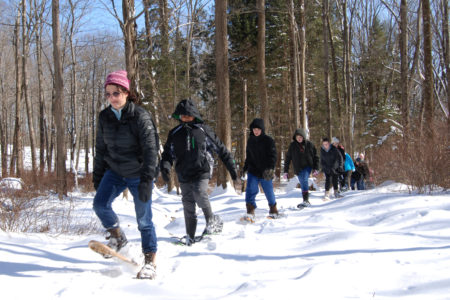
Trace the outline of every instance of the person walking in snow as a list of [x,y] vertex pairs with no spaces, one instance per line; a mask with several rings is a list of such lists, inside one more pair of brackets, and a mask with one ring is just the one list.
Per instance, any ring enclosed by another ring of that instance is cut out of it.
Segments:
[[246,154],[246,158],[243,169],[244,176],[242,177],[247,178],[247,184],[245,198],[247,213],[247,217],[250,221],[254,220],[256,207],[257,207],[255,199],[259,191],[259,184],[261,184],[269,205],[270,210],[269,211],[270,216],[274,217],[278,216],[277,204],[275,198],[272,181],[274,177],[274,172],[277,156],[275,144],[274,140],[265,133],[264,121],[259,118],[255,118],[250,125],[250,135],[247,142]]
[[208,184],[212,174],[214,161],[212,154],[216,152],[225,165],[229,172],[233,181],[237,180],[237,175],[235,163],[231,154],[209,126],[205,124],[194,102],[190,99],[184,99],[178,103],[172,117],[181,123],[171,130],[168,134],[167,140],[165,144],[160,165],[161,174],[165,182],[170,181],[170,171],[173,164],[175,164],[175,169],[182,192],[182,202],[184,211],[186,234],[186,245],[191,246],[195,241],[195,236],[197,225],[196,204],[202,209],[206,222],[206,227],[202,235],[209,234],[218,233],[222,231],[223,222],[218,215],[213,214],[210,202],[208,196]]
[[355,171],[355,166],[351,157],[348,153],[345,152],[344,170],[344,174],[342,183],[341,188],[342,191],[347,191],[350,187],[351,174]]
[[155,278],[155,258],[157,250],[157,240],[154,225],[152,221],[152,196],[153,181],[158,175],[158,169],[157,154],[159,141],[155,125],[149,112],[137,104],[137,98],[130,90],[130,85],[126,71],[115,71],[108,75],[104,84],[105,96],[110,105],[100,112],[98,119],[93,174],[93,182],[96,193],[93,202],[93,209],[108,233],[108,246],[116,251],[120,251],[127,243],[127,239],[120,225],[119,220],[112,208],[112,203],[127,187],[133,196],[137,222],[141,237],[142,250],[145,258],[145,263],[137,277],[151,279]]
[[322,143],[320,159],[321,163],[321,168],[325,175],[325,192],[324,201],[330,200],[330,189],[332,184],[334,191],[334,197],[338,198],[342,197],[339,192],[338,187],[338,179],[339,173],[343,171],[342,167],[343,163],[342,164],[343,159],[338,149],[333,146],[330,142],[328,138],[323,138]]
[[342,166],[339,169],[341,170],[338,175],[338,185],[340,186],[340,190],[342,193],[342,190],[345,184],[345,171],[344,167],[345,163],[345,150],[343,145],[342,145],[337,137],[332,137],[331,144],[337,149],[341,155],[342,159],[343,158],[342,162]]
[[301,187],[303,202],[296,207],[300,208],[310,206],[309,197],[309,186],[308,179],[313,169],[315,174],[319,168],[319,157],[313,143],[306,139],[306,132],[302,129],[296,129],[293,138],[293,140],[289,146],[284,162],[284,173],[283,177],[287,180],[290,163],[292,162],[294,173],[298,178]]
[[355,162],[355,170],[352,174],[351,179],[351,189],[354,190],[355,188],[355,183],[358,190],[365,190],[365,181],[364,183],[365,178],[369,176],[369,172],[367,164],[358,157]]

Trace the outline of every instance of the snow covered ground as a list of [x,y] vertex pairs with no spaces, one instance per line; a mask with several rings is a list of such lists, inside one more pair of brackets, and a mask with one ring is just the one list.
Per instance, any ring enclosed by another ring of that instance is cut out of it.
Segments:
[[[171,237],[185,234],[180,197],[160,190],[153,190],[153,212],[158,236],[157,279],[153,281],[132,279],[138,270],[117,261],[104,259],[86,247],[90,239],[103,240],[102,234],[81,235],[22,234],[0,232],[0,294],[3,299],[283,299],[450,299],[450,193],[444,192],[428,195],[409,194],[404,186],[394,183],[386,183],[374,190],[346,192],[344,198],[322,202],[323,191],[312,192],[312,207],[299,211],[291,209],[299,203],[300,191],[289,185],[286,191],[277,191],[278,206],[288,217],[272,221],[265,217],[268,211],[267,203],[263,195],[259,194],[257,199],[259,220],[255,224],[241,225],[238,220],[245,212],[243,196],[231,191],[214,191],[211,197],[213,208],[225,221],[223,234],[214,236],[211,241],[201,242],[190,247],[178,246],[171,243]],[[140,260],[140,239],[135,221],[132,201],[120,197],[114,205],[130,242],[127,254]],[[91,208],[93,194],[73,194],[74,212],[85,215],[80,221],[94,217]],[[204,220],[199,210],[198,234],[203,230]]]

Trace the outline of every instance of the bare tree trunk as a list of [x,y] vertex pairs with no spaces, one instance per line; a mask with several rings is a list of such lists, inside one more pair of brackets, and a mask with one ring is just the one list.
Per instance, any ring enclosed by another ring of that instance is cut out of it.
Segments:
[[299,19],[300,25],[299,36],[300,34],[299,43],[299,55],[300,53],[298,64],[299,62],[299,69],[300,89],[299,94],[301,106],[301,124],[304,129],[308,129],[307,115],[306,96],[306,68],[305,70],[306,62],[306,33],[305,10],[305,0],[299,0],[300,4]]
[[409,101],[408,78],[408,54],[407,50],[408,40],[408,30],[407,11],[408,7],[407,4],[407,0],[401,0],[400,9],[400,49],[401,71],[401,94],[403,130],[403,136],[406,142],[408,141],[409,137]]
[[30,141],[32,169],[34,180],[36,180],[37,170],[35,152],[36,154],[35,143],[35,138],[33,118],[31,103],[29,98],[28,91],[28,66],[29,46],[29,42],[28,33],[30,29],[27,23],[27,13],[26,0],[22,0],[22,53],[23,51],[22,60],[22,91],[26,106],[27,117],[27,121]]
[[[241,174],[243,169],[243,168],[246,157],[247,139],[248,113],[248,104],[247,106],[248,98],[248,94],[247,79],[244,79],[243,84],[243,113],[242,132],[243,136],[242,141],[242,146],[241,150],[242,154],[241,159],[241,164],[240,168]],[[241,192],[244,192],[246,188],[246,181],[243,181],[242,185]]]
[[[7,127],[6,124],[6,101],[1,101],[0,114],[0,148],[1,164],[2,168],[1,177],[6,177],[8,176],[7,169],[7,150],[8,146],[6,136]],[[2,77],[0,77],[0,96],[3,100],[5,96],[4,83]],[[0,54],[0,67],[2,62],[1,60],[2,56]],[[0,50],[1,51],[3,51],[3,46]]]
[[289,33],[290,39],[289,43],[290,53],[290,90],[294,121],[295,128],[300,128],[300,117],[299,102],[298,67],[298,46],[296,36],[296,27],[294,9],[294,0],[289,0]]
[[22,175],[23,167],[23,149],[22,145],[21,118],[21,104],[22,86],[21,81],[22,77],[20,75],[21,62],[19,46],[19,31],[21,11],[18,8],[14,29],[14,39],[13,41],[15,53],[15,66],[16,88],[15,115],[15,124],[13,142],[13,148],[12,155],[10,163],[10,174],[19,177]]
[[[444,56],[445,70],[447,86],[446,85],[447,95],[447,108],[450,112],[450,44],[449,25],[448,0],[442,0],[443,20],[443,24],[442,22],[443,29],[442,29],[444,37]],[[449,139],[450,137],[450,114],[447,119],[448,130],[447,131]]]
[[42,42],[41,38],[42,34],[42,19],[39,20],[39,28],[36,32],[36,51],[37,69],[38,91],[39,115],[39,164],[40,176],[43,176],[45,167],[45,152],[46,146],[45,139],[45,105],[43,91],[43,81],[42,58]]
[[[228,149],[231,149],[231,115],[229,89],[228,49],[227,28],[227,0],[216,0],[215,5],[216,42],[216,79],[217,101],[217,112],[218,134],[219,137]],[[220,162],[218,172],[217,186],[221,185],[223,188],[227,188],[227,182],[231,180],[230,176],[222,162]]]
[[266,32],[265,23],[265,0],[257,0],[256,7],[258,15],[258,19],[257,24],[258,24],[257,47],[257,59],[258,81],[258,86],[259,98],[261,102],[261,110],[262,118],[265,124],[266,132],[270,132],[269,105],[267,95],[266,73],[265,60],[265,30]]
[[130,90],[134,91],[138,97],[140,97],[141,91],[139,85],[138,55],[137,46],[137,29],[135,13],[135,9],[134,0],[122,0],[123,23],[121,25],[124,37],[125,45],[125,57],[126,67],[128,75],[130,82]]
[[327,135],[331,138],[332,134],[331,111],[331,102],[330,89],[329,66],[329,53],[328,36],[327,23],[329,8],[328,0],[323,0],[322,7],[323,34],[323,64],[324,76],[325,98],[325,102],[327,106]]
[[423,83],[422,100],[424,104],[424,120],[426,124],[424,133],[425,138],[433,140],[434,138],[434,127],[433,123],[434,111],[433,86],[433,77],[432,54],[431,12],[429,0],[422,0],[423,17],[423,34],[424,42],[423,40],[424,62],[424,75],[425,77]]
[[354,118],[353,95],[351,75],[351,43],[349,23],[347,15],[347,0],[343,0],[342,6],[343,14],[343,23],[344,31],[343,29],[344,51],[343,55],[344,57],[344,90],[346,107],[347,123],[347,136],[346,145],[349,153],[353,156],[353,126]]
[[54,71],[55,77],[54,83],[55,87],[54,112],[54,117],[56,129],[56,145],[57,149],[56,154],[56,176],[57,174],[56,191],[61,201],[64,195],[67,195],[66,173],[65,162],[66,158],[65,137],[65,131],[63,115],[64,115],[64,101],[63,92],[64,88],[62,64],[61,60],[60,39],[59,5],[59,0],[52,0],[52,26],[53,48]]
[[331,49],[331,53],[333,73],[333,81],[334,95],[336,98],[338,115],[339,133],[340,139],[343,139],[344,133],[344,119],[342,111],[342,102],[339,87],[338,69],[337,64],[336,53],[333,40],[333,34],[330,22],[330,17],[328,13],[327,20],[327,25]]

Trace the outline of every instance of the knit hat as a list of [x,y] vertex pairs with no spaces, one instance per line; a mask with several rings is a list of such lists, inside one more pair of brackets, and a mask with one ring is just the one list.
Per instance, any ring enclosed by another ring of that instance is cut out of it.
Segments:
[[127,72],[124,70],[119,70],[113,72],[108,75],[107,74],[106,80],[104,86],[105,87],[110,84],[114,84],[119,85],[123,87],[127,90],[129,91],[130,87],[130,81],[127,77]]
[[339,139],[336,137],[332,137],[331,143],[333,144],[338,143],[339,143]]

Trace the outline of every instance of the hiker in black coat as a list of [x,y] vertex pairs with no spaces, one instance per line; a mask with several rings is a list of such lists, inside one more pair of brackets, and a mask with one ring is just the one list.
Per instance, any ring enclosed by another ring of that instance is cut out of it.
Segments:
[[172,116],[181,123],[170,131],[162,153],[161,168],[161,175],[167,183],[170,179],[169,175],[172,165],[175,164],[175,169],[181,188],[186,230],[186,244],[190,245],[195,242],[195,235],[197,224],[196,203],[203,211],[206,222],[206,227],[203,234],[217,233],[221,231],[223,223],[219,216],[213,214],[208,196],[208,184],[212,174],[214,161],[213,152],[217,153],[229,171],[233,181],[237,179],[236,167],[232,155],[210,127],[205,124],[194,102],[190,99],[186,99],[179,102]]
[[294,173],[298,178],[301,187],[303,199],[303,203],[298,205],[299,208],[309,206],[309,186],[308,179],[312,170],[319,171],[319,158],[315,147],[312,142],[306,139],[306,132],[302,129],[297,129],[294,134],[293,140],[289,146],[284,162],[284,176],[287,180],[290,163],[292,162]]
[[328,138],[324,138],[322,142],[321,153],[320,157],[322,170],[324,173],[326,178],[325,185],[325,195],[324,200],[329,200],[330,189],[332,183],[334,190],[334,194],[336,198],[343,197],[339,194],[338,187],[338,178],[339,174],[343,171],[343,159],[341,155],[337,149],[331,144]]
[[243,169],[243,172],[247,174],[247,180],[246,195],[245,199],[246,203],[247,213],[249,217],[254,216],[254,211],[257,206],[256,205],[255,198],[259,191],[259,184],[261,184],[269,205],[270,209],[269,213],[272,215],[278,215],[272,181],[274,177],[274,171],[277,158],[275,143],[273,139],[265,133],[264,121],[259,118],[255,118],[250,125],[250,135],[248,139],[246,151],[246,158]]
[[126,71],[115,71],[108,75],[104,84],[106,100],[111,104],[99,113],[98,121],[94,162],[93,181],[96,192],[93,203],[93,209],[109,233],[109,241],[108,246],[114,250],[118,251],[128,243],[123,231],[119,225],[119,220],[112,208],[112,203],[127,187],[131,193],[134,201],[138,228],[141,234],[142,249],[145,257],[145,264],[136,277],[140,278],[153,279],[155,275],[155,257],[157,250],[157,240],[154,226],[152,221],[151,198],[153,183],[158,174],[157,154],[159,142],[157,132],[150,113],[142,107],[136,104],[137,99],[130,90],[130,85]]

